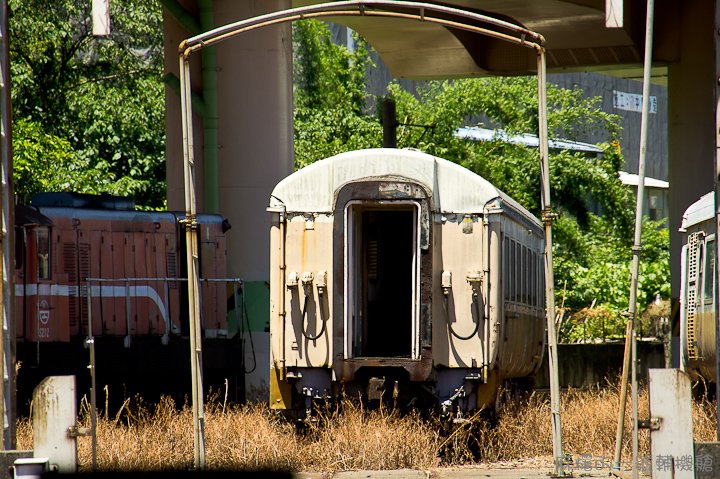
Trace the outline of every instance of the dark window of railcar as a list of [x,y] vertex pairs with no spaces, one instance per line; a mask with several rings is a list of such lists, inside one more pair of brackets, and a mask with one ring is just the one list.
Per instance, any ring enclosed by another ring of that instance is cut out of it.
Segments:
[[533,251],[529,251],[530,255],[530,295],[529,302],[532,307],[537,307],[537,276],[536,253]]
[[534,264],[535,264],[536,297],[536,301],[535,303],[536,307],[542,307],[543,303],[542,301],[543,295],[542,279],[543,273],[543,265],[542,261],[543,257],[541,253],[536,252]]
[[538,306],[544,309],[545,303],[545,263],[544,265],[545,258],[543,253],[538,255],[538,290]]
[[526,303],[527,285],[527,263],[525,254],[526,248],[523,244],[519,244],[519,251],[521,267],[520,270],[520,289],[519,302]]
[[516,242],[515,245],[516,267],[516,280],[515,301],[521,303],[523,300],[523,282],[524,276],[522,246],[521,244]]
[[48,227],[38,227],[36,230],[38,265],[38,279],[50,279],[51,275],[50,238],[50,232]]
[[512,239],[509,242],[509,257],[510,261],[509,276],[509,297],[510,301],[515,301],[516,297],[516,285],[517,273],[515,251],[515,243]]
[[503,296],[506,301],[510,299],[510,248],[509,239],[505,238],[503,245],[503,252],[502,281],[504,291]]
[[524,252],[525,264],[524,273],[525,289],[524,300],[525,304],[530,305],[531,303],[532,279],[532,269],[531,252],[528,247],[524,247]]
[[704,264],[703,294],[705,304],[712,304],[714,296],[714,288],[715,254],[714,239],[706,241]]

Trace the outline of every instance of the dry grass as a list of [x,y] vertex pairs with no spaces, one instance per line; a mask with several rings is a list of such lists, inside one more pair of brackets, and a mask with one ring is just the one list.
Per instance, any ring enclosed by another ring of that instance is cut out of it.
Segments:
[[[439,466],[542,458],[549,459],[552,455],[550,407],[548,395],[534,394],[524,401],[507,403],[500,408],[494,428],[479,414],[448,433],[441,433],[437,419],[425,420],[414,414],[402,416],[389,409],[368,411],[350,402],[345,403],[342,410],[325,410],[302,433],[264,405],[257,404],[226,408],[220,401],[212,400],[206,409],[206,447],[208,468],[233,470],[270,468],[276,470],[335,471],[355,469],[426,469]],[[168,398],[154,406],[144,405],[141,401],[127,402],[115,416],[101,416],[98,426],[98,465],[103,470],[136,470],[189,469],[193,463],[192,414],[189,406],[178,407]],[[587,455],[595,460],[613,457],[618,399],[616,388],[586,391],[572,390],[562,394],[563,440],[565,451],[576,457]],[[715,440],[715,406],[702,399],[694,404],[695,438],[700,441]],[[26,418],[18,422],[18,448],[32,448],[32,427]],[[80,438],[78,459],[85,469],[91,464],[91,444],[89,438]],[[647,433],[641,434],[640,447],[641,457],[649,454]],[[640,417],[647,417],[647,395],[640,394]],[[628,433],[624,445],[624,459],[630,456],[630,441]],[[89,417],[85,406],[81,414],[83,426],[89,426]],[[629,416],[626,420],[626,431],[630,428]]]

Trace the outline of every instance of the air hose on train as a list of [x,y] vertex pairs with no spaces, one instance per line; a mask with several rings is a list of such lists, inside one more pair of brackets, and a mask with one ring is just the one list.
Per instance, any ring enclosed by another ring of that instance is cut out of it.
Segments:
[[305,326],[309,299],[312,295],[312,283],[310,283],[310,295],[306,289],[303,307],[301,313],[301,330],[304,337],[310,341],[314,341],[320,338],[325,333],[326,327],[326,322],[324,316],[323,299],[325,287],[318,284],[318,313],[320,317],[321,328],[317,334],[313,336],[308,333]]
[[449,304],[450,286],[449,280],[443,287],[443,301],[446,321],[450,334],[454,337],[462,341],[469,340],[478,334],[480,326],[481,313],[480,304],[480,296],[477,289],[476,283],[480,283],[473,277],[469,277],[468,280],[472,286],[472,300],[476,315],[475,327],[469,335],[463,336],[457,333],[453,327],[450,318]]

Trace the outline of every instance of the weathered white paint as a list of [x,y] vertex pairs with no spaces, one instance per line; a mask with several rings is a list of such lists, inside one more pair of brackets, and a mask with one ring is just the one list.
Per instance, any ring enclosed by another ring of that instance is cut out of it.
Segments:
[[682,222],[679,231],[685,232],[689,226],[697,225],[697,224],[710,219],[714,217],[715,213],[715,203],[714,192],[710,192],[701,197],[700,199],[687,208],[682,217]]
[[33,427],[34,457],[48,458],[51,467],[56,466],[59,473],[75,473],[77,468],[77,449],[76,440],[68,435],[69,428],[76,426],[76,411],[75,376],[50,376],[45,379],[35,388],[33,396]]
[[331,213],[335,205],[335,194],[344,185],[357,180],[396,175],[423,185],[432,195],[435,212],[469,214],[481,212],[491,200],[498,198],[522,212],[530,220],[539,224],[534,216],[482,177],[450,161],[410,149],[368,149],[344,153],[317,162],[306,167],[281,181],[272,192],[270,208],[284,206],[286,212]]
[[677,479],[691,479],[695,477],[694,470],[695,465],[691,403],[691,386],[689,376],[678,369],[649,369],[649,406],[650,418],[659,420],[659,428],[651,431],[651,447],[652,479],[670,478]]

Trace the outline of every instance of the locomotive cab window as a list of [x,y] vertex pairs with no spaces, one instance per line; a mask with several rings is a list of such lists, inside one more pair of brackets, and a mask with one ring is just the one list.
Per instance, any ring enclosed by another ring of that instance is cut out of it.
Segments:
[[346,357],[402,357],[416,359],[419,355],[419,248],[419,205],[414,202],[392,202],[388,203],[350,202],[346,208],[345,272],[346,336]]
[[51,278],[51,272],[50,267],[51,263],[50,252],[50,231],[48,227],[37,227],[35,231],[37,241],[38,279],[42,279],[47,280]]

